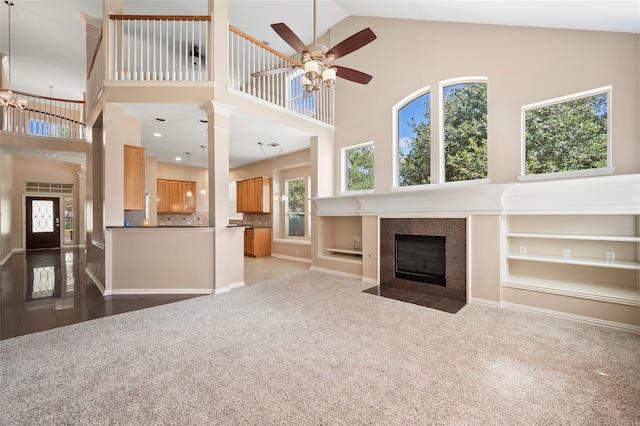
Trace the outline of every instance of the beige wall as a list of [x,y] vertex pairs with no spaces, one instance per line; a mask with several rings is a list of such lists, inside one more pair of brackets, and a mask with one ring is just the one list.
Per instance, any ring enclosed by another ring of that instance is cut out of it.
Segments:
[[[392,171],[393,151],[392,108],[406,96],[427,86],[431,86],[432,123],[439,123],[439,81],[466,76],[484,76],[488,78],[488,105],[489,173],[492,183],[513,182],[520,173],[521,153],[521,106],[532,103],[609,85],[614,86],[611,102],[612,117],[613,165],[617,167],[617,174],[640,172],[639,111],[640,36],[634,34],[451,23],[423,21],[350,17],[331,28],[331,42],[339,41],[368,25],[378,36],[376,41],[340,60],[342,65],[355,68],[373,75],[373,80],[366,86],[339,80],[336,87],[335,176],[339,176],[339,162],[340,148],[372,140],[375,145],[375,191],[389,191],[393,181]],[[439,126],[433,125],[431,141],[438,141]],[[339,194],[339,182],[335,182],[334,192]]]
[[471,287],[470,298],[479,299],[499,303],[501,299],[500,288],[500,264],[498,260],[500,256],[500,216],[487,215],[489,216],[471,216],[467,223],[470,239],[468,243],[469,267],[468,283]]
[[[107,281],[105,288],[107,294],[172,293],[172,294],[189,293],[204,294],[213,292],[213,265],[211,261],[213,254],[213,228],[163,228],[115,228],[106,230],[107,248],[107,258],[115,267]],[[236,244],[232,247],[241,255],[242,247]],[[239,241],[241,236],[237,232]]]

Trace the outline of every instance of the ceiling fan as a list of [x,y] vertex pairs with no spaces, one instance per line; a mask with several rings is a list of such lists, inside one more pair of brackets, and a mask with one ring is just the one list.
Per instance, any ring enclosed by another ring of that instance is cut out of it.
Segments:
[[[336,76],[361,84],[368,84],[372,76],[357,70],[332,64],[332,61],[353,52],[368,44],[377,38],[370,28],[364,29],[342,41],[330,49],[317,43],[316,34],[316,0],[314,0],[314,44],[307,46],[284,22],[270,25],[279,36],[297,52],[302,55],[301,62],[305,72],[303,79],[303,86],[308,94],[318,90],[331,88],[335,83]],[[300,67],[294,66],[288,66],[251,73],[251,77],[258,77],[285,72]]]

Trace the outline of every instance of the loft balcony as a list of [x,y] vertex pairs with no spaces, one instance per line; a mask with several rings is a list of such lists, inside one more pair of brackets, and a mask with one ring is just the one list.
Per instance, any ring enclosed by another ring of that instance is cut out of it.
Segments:
[[[109,15],[108,37],[102,30],[97,39],[87,75],[87,105],[92,106],[98,100],[107,82],[142,87],[146,86],[185,87],[221,83],[214,82],[213,71],[214,60],[224,60],[228,66],[228,82],[223,82],[231,93],[244,94],[305,116],[330,124],[334,122],[333,109],[333,91],[320,91],[307,96],[301,84],[302,74],[299,63],[276,51],[233,27],[229,27],[227,55],[214,54],[211,44],[213,28],[211,16]],[[251,77],[252,72],[282,68],[286,70],[259,77]]]

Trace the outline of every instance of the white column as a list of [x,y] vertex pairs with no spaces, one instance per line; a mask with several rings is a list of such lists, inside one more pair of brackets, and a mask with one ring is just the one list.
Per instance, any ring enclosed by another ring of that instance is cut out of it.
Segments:
[[214,101],[203,108],[208,115],[208,140],[209,200],[209,225],[215,228],[213,236],[213,288],[216,293],[227,291],[238,283],[235,277],[244,275],[244,255],[242,250],[230,250],[234,245],[232,239],[236,237],[239,230],[228,228],[229,220],[228,204],[229,196],[229,151],[230,129],[230,117],[233,107]]

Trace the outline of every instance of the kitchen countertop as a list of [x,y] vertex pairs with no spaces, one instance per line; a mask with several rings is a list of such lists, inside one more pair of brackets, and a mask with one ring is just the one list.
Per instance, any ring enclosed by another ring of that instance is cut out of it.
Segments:
[[135,226],[132,225],[128,226],[107,226],[106,229],[147,229],[145,228],[152,229],[190,229],[199,228],[197,229],[206,228],[214,228],[212,227],[203,225],[195,226],[171,226],[167,225],[167,226],[163,225],[155,226]]

